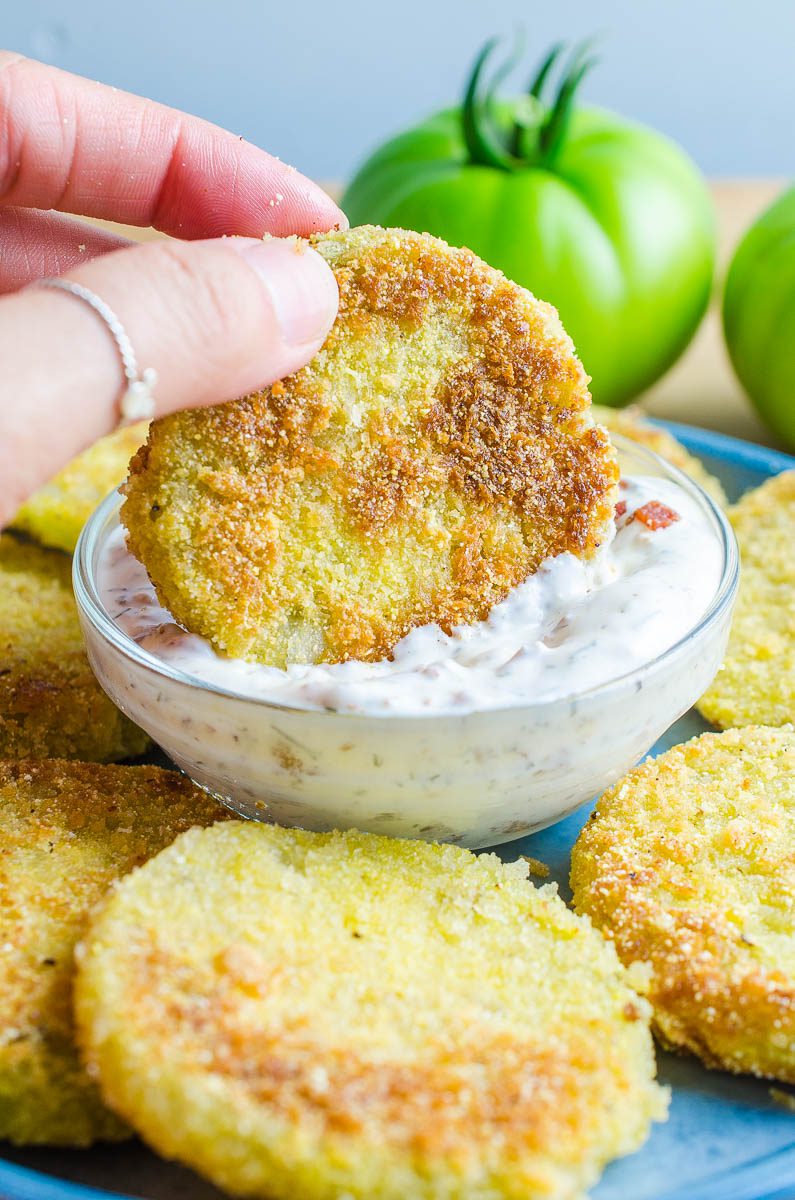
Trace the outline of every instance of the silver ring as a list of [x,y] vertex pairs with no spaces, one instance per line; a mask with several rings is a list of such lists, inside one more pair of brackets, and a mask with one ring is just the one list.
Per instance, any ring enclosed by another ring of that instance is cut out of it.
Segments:
[[154,390],[157,380],[156,370],[150,367],[139,372],[136,355],[125,329],[112,309],[95,293],[78,283],[57,277],[38,280],[31,286],[61,290],[74,296],[86,303],[103,321],[114,340],[120,357],[126,380],[126,387],[120,401],[121,425],[143,420],[150,420],[154,417],[156,409]]

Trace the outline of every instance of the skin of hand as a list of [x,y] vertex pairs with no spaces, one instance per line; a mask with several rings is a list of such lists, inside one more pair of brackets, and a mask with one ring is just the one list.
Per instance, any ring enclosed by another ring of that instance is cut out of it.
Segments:
[[[115,343],[104,323],[84,302],[64,292],[26,287],[37,279],[59,274],[92,290],[114,310],[132,342],[140,369],[155,368],[157,416],[185,407],[223,402],[264,386],[298,369],[319,350],[335,318],[339,299],[333,273],[317,253],[286,238],[348,225],[344,215],[321,189],[286,165],[234,135],[191,116],[41,64],[11,52],[0,52],[0,363],[0,528],[12,518],[20,503],[71,458],[117,425],[124,376]],[[67,216],[65,212],[155,228],[173,237],[141,246]]]

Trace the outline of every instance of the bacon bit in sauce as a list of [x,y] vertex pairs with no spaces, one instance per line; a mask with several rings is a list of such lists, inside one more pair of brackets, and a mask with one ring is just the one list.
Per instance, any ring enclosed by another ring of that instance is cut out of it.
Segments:
[[627,510],[627,502],[624,500],[620,500],[615,506],[615,517],[617,520],[623,516],[624,516]]
[[649,529],[655,531],[667,527],[680,520],[679,514],[667,506],[657,501],[649,501],[634,512],[627,523],[637,519]]

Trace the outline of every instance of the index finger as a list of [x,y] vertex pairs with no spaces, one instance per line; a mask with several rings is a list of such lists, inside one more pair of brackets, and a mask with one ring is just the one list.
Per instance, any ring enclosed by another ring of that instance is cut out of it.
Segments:
[[322,189],[279,160],[219,127],[156,103],[7,52],[0,52],[0,205],[48,209],[154,228],[181,238],[205,238],[228,234],[252,236],[306,234],[348,224],[342,213]]

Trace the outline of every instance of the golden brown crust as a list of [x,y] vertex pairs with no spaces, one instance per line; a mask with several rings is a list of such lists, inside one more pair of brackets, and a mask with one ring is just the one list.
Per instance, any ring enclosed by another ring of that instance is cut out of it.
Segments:
[[102,691],[90,668],[83,645],[71,583],[71,562],[63,553],[24,543],[9,534],[0,535],[0,758],[59,757],[108,762],[141,754],[149,744],[148,736],[125,717]]
[[756,724],[779,725],[795,721],[795,469],[777,475],[744,496],[728,513],[740,547],[741,565],[740,585],[725,659],[715,679],[697,705],[705,718],[720,728]]
[[82,1043],[107,1099],[156,1148],[208,1174],[219,1186],[243,1195],[322,1200],[332,1196],[425,1200],[440,1196],[574,1200],[594,1181],[603,1162],[640,1144],[665,1101],[654,1083],[646,1004],[632,994],[609,946],[568,911],[551,889],[535,890],[526,880],[524,863],[506,864],[448,846],[401,841],[356,833],[316,834],[234,821],[215,830],[191,833],[122,884],[97,916],[82,952],[76,995]]
[[576,844],[572,858],[572,886],[576,910],[587,914],[613,942],[624,965],[643,962],[649,971],[647,995],[654,1007],[656,1029],[667,1045],[689,1049],[710,1066],[795,1082],[795,951],[792,934],[795,905],[795,737],[791,728],[750,727],[721,734],[706,734],[640,766],[603,796]]
[[282,666],[293,661],[380,660],[415,625],[436,621],[444,628],[477,620],[550,555],[566,550],[586,557],[596,550],[612,517],[618,471],[608,437],[590,420],[587,378],[553,310],[474,257],[427,235],[367,227],[314,240],[335,271],[340,291],[340,314],[322,350],[307,367],[265,392],[219,408],[177,414],[153,425],[147,446],[134,459],[122,514],[134,553],[145,563],[162,601],[182,624],[234,655]]
[[[453,1046],[440,1042],[415,1062],[376,1061],[353,1046],[336,1049],[325,1044],[321,1030],[252,1027],[238,1003],[241,993],[263,991],[262,959],[238,946],[223,955],[217,977],[210,982],[202,971],[192,974],[181,959],[155,952],[142,965],[129,1002],[144,1026],[163,1019],[161,997],[169,990],[168,975],[177,974],[181,987],[169,1005],[169,1020],[175,1022],[172,1049],[183,1062],[200,1061],[231,1090],[242,1090],[254,1101],[291,1123],[300,1124],[310,1109],[328,1134],[358,1135],[377,1127],[393,1131],[390,1140],[404,1151],[434,1158],[459,1153],[464,1144],[485,1144],[498,1126],[507,1156],[549,1146],[563,1124],[590,1124],[588,1106],[598,1102],[605,1050],[575,1033],[565,1047],[517,1042],[511,1036],[492,1036],[487,1027],[468,1029]],[[476,1065],[484,1072],[484,1086],[471,1094],[471,1076]],[[334,1089],[317,1087],[318,1068],[333,1076]],[[573,1112],[571,1102],[574,1094],[579,1102]],[[267,986],[278,986],[272,977]]]
[[116,878],[143,862],[192,825],[222,818],[224,811],[180,775],[152,767],[102,766],[59,760],[0,762],[0,997],[0,1136],[19,1144],[86,1145],[95,1140],[116,1140],[130,1135],[127,1127],[105,1108],[79,1063],[73,1041],[72,990],[74,945],[85,929],[90,910]]

